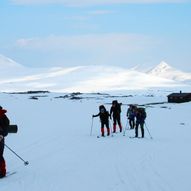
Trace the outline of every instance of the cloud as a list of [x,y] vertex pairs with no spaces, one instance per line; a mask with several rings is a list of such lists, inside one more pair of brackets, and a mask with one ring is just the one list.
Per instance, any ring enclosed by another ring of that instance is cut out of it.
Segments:
[[110,34],[95,34],[79,35],[59,36],[53,35],[43,38],[28,38],[18,39],[16,43],[16,46],[26,49],[33,49],[41,51],[57,51],[62,50],[60,51],[69,50],[74,50],[81,51],[86,50],[86,51],[90,50],[94,51],[103,50],[112,50],[117,52],[122,51],[128,52],[137,51],[144,49],[148,46],[150,46],[155,41],[152,37],[142,35],[117,33],[112,34],[108,33]]
[[62,36],[58,36],[52,35],[45,38],[41,38],[19,39],[16,43],[16,48],[21,50],[21,52],[35,52],[36,55],[44,55],[48,61],[49,60],[54,58],[54,62],[59,59],[59,62],[66,63],[69,65],[73,65],[102,64],[109,64],[114,65],[118,63],[122,64],[127,62],[130,58],[148,54],[148,52],[154,49],[158,44],[158,38],[157,40],[151,37],[142,35],[128,34],[88,34],[90,35]]
[[122,4],[135,3],[178,3],[191,2],[191,0],[10,0],[12,3],[17,4],[25,5],[36,4],[62,4],[68,6],[89,6],[96,5],[113,4],[119,4],[124,3]]
[[91,15],[103,15],[117,13],[115,11],[105,10],[96,10],[92,11],[87,12]]

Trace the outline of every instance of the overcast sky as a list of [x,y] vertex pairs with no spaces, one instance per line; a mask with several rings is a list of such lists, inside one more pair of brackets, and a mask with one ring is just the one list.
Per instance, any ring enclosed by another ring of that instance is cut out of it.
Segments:
[[21,64],[32,67],[72,66],[85,65],[112,65],[125,67],[127,68],[139,65],[143,67],[148,67],[158,65],[161,61],[165,61],[172,66],[191,73],[191,0],[0,0],[0,54],[4,55],[12,59]]

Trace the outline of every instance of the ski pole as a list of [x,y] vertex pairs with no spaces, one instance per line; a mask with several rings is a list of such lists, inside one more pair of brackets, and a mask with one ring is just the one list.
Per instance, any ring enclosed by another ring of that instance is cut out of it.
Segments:
[[24,160],[23,158],[22,158],[14,151],[8,146],[5,144],[4,143],[5,147],[6,147],[13,153],[21,160],[23,161],[25,166],[29,164],[29,162]]
[[112,127],[110,119],[109,118],[109,123],[111,134],[111,135],[113,138],[113,134]]
[[92,136],[93,123],[93,115],[92,117],[91,128],[90,132],[90,136]]
[[123,132],[123,136],[125,136],[127,128],[128,120],[128,118],[126,124],[126,125]]
[[152,137],[146,124],[146,122],[144,123],[147,130],[151,139],[153,139],[153,137]]

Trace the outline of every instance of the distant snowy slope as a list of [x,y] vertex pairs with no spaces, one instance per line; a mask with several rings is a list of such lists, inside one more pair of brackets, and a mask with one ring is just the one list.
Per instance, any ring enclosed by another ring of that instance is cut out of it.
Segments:
[[23,68],[23,66],[17,63],[13,60],[0,54],[0,67],[1,71],[3,69],[9,70],[7,69],[19,69]]
[[38,73],[32,75],[28,75],[16,78],[9,78],[6,80],[0,80],[0,87],[2,91],[16,91],[39,90],[47,90],[57,92],[77,92],[75,91],[86,92],[111,91],[116,90],[124,90],[143,89],[153,87],[164,87],[180,85],[173,81],[161,78],[138,72],[134,70],[129,70],[121,68],[116,67],[100,66],[78,66],[80,67],[62,68],[48,69],[44,72]]
[[183,72],[172,67],[165,62],[163,60],[161,63],[152,69],[147,72],[147,74],[151,74],[151,75],[160,77],[173,80],[184,82],[182,81],[188,81],[190,80],[191,82],[191,73],[189,73]]
[[72,67],[64,68],[66,67],[43,68],[28,68],[21,65],[12,60],[1,55],[0,58],[0,87],[1,91],[8,92],[18,91],[39,90],[44,90],[56,92],[92,92],[122,90],[130,90],[145,89],[155,87],[173,87],[181,85],[179,82],[176,82],[171,79],[166,79],[160,75],[163,71],[167,71],[166,68],[174,74],[172,70],[164,64],[162,64],[150,72],[149,74],[137,71],[135,68],[129,69],[111,66],[98,66],[94,65],[90,66],[80,66]]
[[0,82],[3,79],[9,79],[13,77],[16,77],[29,73],[29,70],[27,68],[11,59],[7,57],[0,54]]
[[[90,91],[92,92],[101,91],[122,90],[126,90],[143,89],[153,87],[162,87],[173,86],[177,85],[174,81],[151,76],[143,73],[138,72],[134,70],[130,70],[126,69],[111,67],[103,67],[92,66],[91,68],[87,67],[84,69],[90,73],[93,74],[84,80],[80,80],[73,85],[68,88],[64,89],[64,91],[68,92],[72,92],[76,90],[77,89],[81,92],[86,92]],[[83,71],[79,71],[81,72],[77,74],[83,73]]]

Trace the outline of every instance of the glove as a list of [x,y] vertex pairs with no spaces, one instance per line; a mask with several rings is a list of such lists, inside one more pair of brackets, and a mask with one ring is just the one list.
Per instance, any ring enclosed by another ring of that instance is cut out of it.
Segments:
[[1,135],[0,136],[0,143],[2,141],[4,137]]

